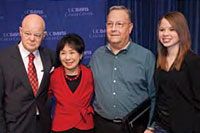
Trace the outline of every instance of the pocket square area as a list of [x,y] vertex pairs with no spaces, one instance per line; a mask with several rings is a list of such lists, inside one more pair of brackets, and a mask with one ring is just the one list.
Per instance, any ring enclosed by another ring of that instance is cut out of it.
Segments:
[[50,73],[52,73],[54,71],[55,67],[53,66],[49,72]]

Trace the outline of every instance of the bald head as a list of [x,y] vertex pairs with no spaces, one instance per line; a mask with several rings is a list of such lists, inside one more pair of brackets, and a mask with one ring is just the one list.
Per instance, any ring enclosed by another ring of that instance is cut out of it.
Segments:
[[21,37],[22,43],[25,49],[26,49],[31,52],[37,50],[46,34],[45,29],[45,23],[42,17],[36,14],[29,14],[24,18],[22,22],[22,26],[19,28]]
[[22,23],[22,27],[24,27],[26,25],[31,23],[32,24],[36,25],[42,29],[43,29],[44,32],[45,28],[45,23],[42,17],[36,14],[31,14],[27,15],[23,20]]

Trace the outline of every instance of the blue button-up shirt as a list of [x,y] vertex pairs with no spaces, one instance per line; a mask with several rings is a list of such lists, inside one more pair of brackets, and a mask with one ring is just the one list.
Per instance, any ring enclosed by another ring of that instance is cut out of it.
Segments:
[[[94,101],[93,106],[96,112],[105,118],[110,119],[122,118],[134,109],[138,107],[145,99],[150,98],[152,102],[151,106],[154,106],[155,96],[155,90],[153,81],[153,77],[155,64],[155,58],[153,54],[148,50],[130,41],[130,44],[123,50],[122,50],[116,55],[109,49],[109,45],[98,48],[94,53],[91,59],[90,64],[93,73],[95,88],[95,97]],[[153,114],[153,107],[150,113]]]

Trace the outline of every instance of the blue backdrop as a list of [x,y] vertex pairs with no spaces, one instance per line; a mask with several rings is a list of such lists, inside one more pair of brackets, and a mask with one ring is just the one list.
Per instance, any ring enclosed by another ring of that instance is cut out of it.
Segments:
[[47,35],[44,40],[42,45],[51,49],[55,49],[58,41],[62,36],[68,33],[76,33],[80,35],[84,40],[86,45],[86,49],[84,53],[84,58],[83,63],[86,64],[88,63],[93,51],[99,46],[104,44],[105,40],[105,4],[106,4],[105,0],[78,0],[56,1],[33,1],[35,0],[30,1],[18,0],[19,1],[13,0],[1,0],[0,3],[0,49],[6,48],[10,45],[13,45],[20,41],[19,27],[23,18],[28,14],[33,13],[38,14],[43,17],[46,23],[46,27]]
[[189,27],[191,35],[192,44],[191,47],[194,52],[200,55],[200,44],[199,46],[200,40],[200,0],[107,0],[106,3],[106,13],[107,13],[110,6],[115,5],[123,5],[131,9],[132,13],[132,19],[134,24],[134,28],[131,36],[134,41],[145,47],[149,49],[156,55],[157,53],[157,24],[160,17],[170,11],[177,11],[182,12],[185,16],[187,20]]
[[93,52],[100,46],[105,44],[105,27],[106,15],[110,6],[115,5],[123,5],[131,9],[133,15],[132,18],[134,25],[133,31],[131,37],[133,41],[151,50],[155,55],[157,52],[157,23],[159,18],[164,14],[170,11],[174,11],[176,10],[182,12],[185,16],[188,22],[191,33],[192,43],[192,48],[196,53],[200,55],[200,48],[199,44],[200,40],[200,0],[0,0],[0,49],[2,49],[15,44],[20,41],[19,28],[22,20],[27,14],[34,13],[41,15],[44,19],[46,23],[46,27],[47,35],[42,45],[51,49],[55,49],[56,46],[59,39],[64,35],[71,32],[79,34],[84,40],[86,45],[86,50],[85,50],[83,63],[87,64]]
[[10,45],[16,44],[20,40],[19,31],[19,27],[24,16],[31,13],[35,13],[41,15],[46,22],[47,27],[46,29],[48,34],[43,42],[44,46],[52,49],[56,49],[55,48],[59,39],[64,35],[71,32],[76,33],[83,37],[85,41],[86,46],[86,50],[84,54],[84,58],[83,63],[87,64],[93,52],[100,46],[105,44],[105,26],[106,16],[110,6],[115,5],[123,5],[131,9],[132,13],[132,18],[134,25],[133,31],[131,37],[133,41],[149,49],[156,55],[157,51],[157,23],[160,17],[164,14],[170,11],[178,11],[182,12],[185,16],[188,22],[189,28],[191,33],[192,43],[192,48],[194,52],[200,55],[200,48],[199,44],[200,40],[200,0],[0,0],[0,49],[6,48]]

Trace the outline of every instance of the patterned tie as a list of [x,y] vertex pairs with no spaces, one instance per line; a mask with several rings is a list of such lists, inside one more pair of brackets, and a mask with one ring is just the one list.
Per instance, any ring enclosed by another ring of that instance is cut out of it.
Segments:
[[35,66],[33,62],[34,58],[35,58],[34,54],[30,53],[29,56],[28,70],[28,74],[29,80],[31,84],[33,91],[34,95],[36,96],[38,88],[38,80],[36,71]]

